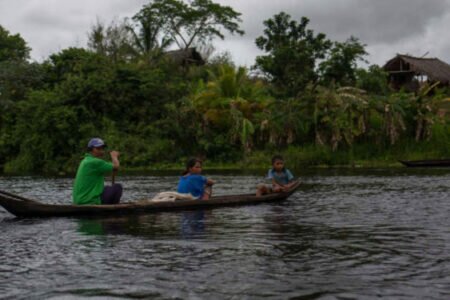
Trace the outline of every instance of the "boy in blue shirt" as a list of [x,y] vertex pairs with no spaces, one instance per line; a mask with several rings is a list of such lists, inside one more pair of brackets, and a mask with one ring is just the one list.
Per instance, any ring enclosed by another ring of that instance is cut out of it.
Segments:
[[294,178],[293,174],[289,170],[285,168],[284,163],[283,157],[280,155],[276,155],[272,157],[272,168],[268,172],[268,179],[272,180],[272,185],[260,184],[258,185],[256,195],[259,196],[270,193],[275,192],[282,192],[290,188]]
[[178,186],[177,192],[182,193],[189,193],[195,198],[199,199],[206,200],[210,199],[212,192],[212,185],[215,183],[212,180],[200,175],[202,171],[202,161],[195,158],[193,158],[188,161],[186,165],[186,169],[183,173],[183,175],[180,179]]

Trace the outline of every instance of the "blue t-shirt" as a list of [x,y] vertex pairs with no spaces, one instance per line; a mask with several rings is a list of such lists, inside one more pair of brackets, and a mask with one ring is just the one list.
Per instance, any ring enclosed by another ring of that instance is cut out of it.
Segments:
[[285,185],[289,183],[294,177],[291,172],[287,169],[285,169],[280,173],[276,172],[274,169],[270,169],[268,173],[268,179],[273,179],[278,183]]
[[190,174],[181,177],[179,182],[177,191],[180,193],[189,193],[193,196],[197,198],[201,197],[204,193],[204,186],[206,185],[207,181],[206,177],[199,175],[194,174]]

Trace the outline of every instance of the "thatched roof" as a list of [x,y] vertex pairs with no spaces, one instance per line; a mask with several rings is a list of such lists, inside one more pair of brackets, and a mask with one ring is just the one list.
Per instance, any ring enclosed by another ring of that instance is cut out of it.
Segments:
[[169,51],[164,54],[166,55],[172,59],[175,63],[182,65],[188,65],[192,64],[201,65],[205,64],[205,62],[202,57],[200,53],[196,51],[196,48],[187,48],[189,49],[184,49]]
[[412,73],[415,75],[426,75],[430,81],[439,81],[443,84],[450,84],[450,65],[445,62],[440,60],[437,58],[420,58],[407,55],[398,54],[397,56],[387,62],[383,67],[387,72],[391,74]]

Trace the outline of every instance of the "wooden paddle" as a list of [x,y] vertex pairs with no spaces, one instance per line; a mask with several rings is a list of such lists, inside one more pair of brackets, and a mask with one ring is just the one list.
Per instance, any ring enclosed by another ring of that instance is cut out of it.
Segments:
[[118,159],[119,153],[118,151],[111,151],[110,154],[113,161],[113,165],[114,167],[116,164],[116,168],[113,168],[112,177],[112,185],[114,185],[115,181],[115,177],[120,164],[119,163]]
[[112,175],[112,184],[113,186],[115,182],[115,178],[117,171],[118,170],[113,170]]

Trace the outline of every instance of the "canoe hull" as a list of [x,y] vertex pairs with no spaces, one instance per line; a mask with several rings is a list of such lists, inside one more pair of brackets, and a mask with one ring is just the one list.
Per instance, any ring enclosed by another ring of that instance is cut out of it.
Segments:
[[450,167],[450,159],[447,159],[443,160],[425,160],[407,161],[399,160],[402,164],[408,167]]
[[203,209],[228,206],[256,204],[260,203],[282,201],[286,199],[298,189],[300,183],[298,181],[289,191],[265,195],[258,197],[253,194],[234,195],[226,196],[218,196],[214,197],[209,200],[182,200],[170,202],[154,202],[150,203],[140,202],[135,202],[112,205],[69,205],[45,204],[37,201],[18,199],[11,195],[0,194],[0,205],[15,216],[22,217],[48,217],[71,216],[94,216],[115,215],[136,214],[166,211],[173,211]]

